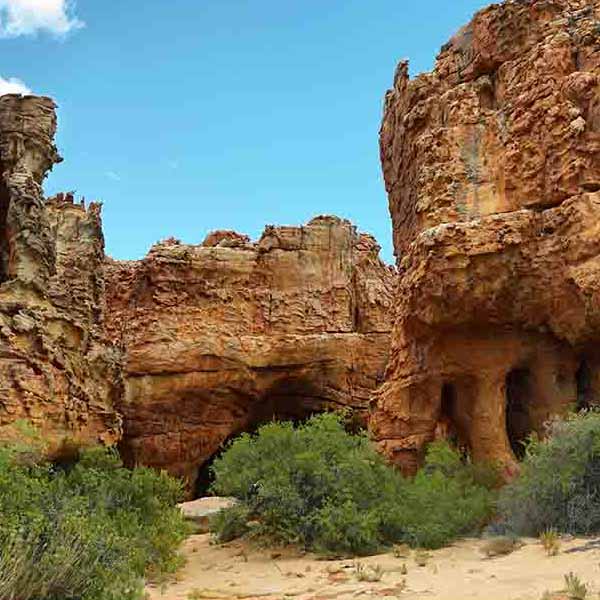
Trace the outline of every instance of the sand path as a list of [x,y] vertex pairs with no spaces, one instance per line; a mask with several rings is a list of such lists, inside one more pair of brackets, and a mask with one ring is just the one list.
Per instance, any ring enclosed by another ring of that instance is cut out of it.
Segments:
[[548,557],[537,540],[524,540],[524,546],[509,555],[490,559],[482,554],[482,540],[466,540],[444,549],[432,552],[425,566],[417,566],[414,551],[406,558],[397,558],[391,553],[360,559],[366,565],[379,565],[384,571],[379,582],[358,581],[354,560],[323,561],[312,555],[303,555],[292,550],[278,552],[256,549],[246,543],[236,542],[224,546],[212,545],[208,534],[191,536],[185,543],[184,550],[188,562],[176,581],[161,590],[155,587],[148,587],[149,600],[191,600],[278,599],[316,600],[345,599],[359,600],[365,598],[455,600],[539,600],[545,591],[558,591],[564,587],[564,575],[572,571],[592,588],[588,598],[597,598],[600,591],[600,540],[563,540],[559,556]]

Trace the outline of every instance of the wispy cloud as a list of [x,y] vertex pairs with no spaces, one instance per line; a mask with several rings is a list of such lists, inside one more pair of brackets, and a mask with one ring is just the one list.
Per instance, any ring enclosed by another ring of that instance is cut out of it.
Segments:
[[74,0],[0,0],[0,37],[16,37],[24,35],[31,35],[41,32],[50,33],[57,36],[63,36],[74,30],[84,27],[84,22],[77,18],[74,13]]
[[0,96],[7,94],[30,94],[31,90],[20,80],[16,78],[12,77],[5,79],[0,75]]
[[121,176],[117,173],[113,171],[106,171],[105,173],[106,177],[114,181],[121,181]]

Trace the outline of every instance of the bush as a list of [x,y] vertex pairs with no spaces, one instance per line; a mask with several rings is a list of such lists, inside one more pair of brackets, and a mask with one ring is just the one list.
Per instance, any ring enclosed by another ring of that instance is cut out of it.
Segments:
[[489,558],[507,555],[519,549],[522,545],[518,538],[507,536],[490,537],[482,547],[482,552]]
[[459,454],[442,441],[429,445],[424,466],[412,481],[405,483],[401,498],[386,502],[381,517],[387,537],[386,541],[392,542],[401,539],[414,547],[438,548],[465,534],[477,534],[489,521],[495,509],[496,490],[500,482],[499,470],[491,466],[463,463]]
[[214,514],[210,519],[210,529],[216,532],[217,541],[221,543],[226,543],[243,536],[249,531],[248,523],[249,517],[249,512],[246,506],[242,505],[234,505],[225,510],[221,510]]
[[553,529],[548,529],[540,534],[540,541],[542,545],[548,556],[555,556],[559,554],[560,550],[560,537],[557,531]]
[[588,535],[600,532],[600,412],[588,412],[571,416],[563,421],[554,421],[548,425],[548,436],[543,442],[532,436],[527,446],[520,477],[503,490],[500,498],[499,511],[506,528],[522,535],[538,536],[546,530],[553,529],[560,533],[568,533],[576,535]]
[[183,492],[180,483],[164,474],[144,468],[129,470],[123,468],[115,451],[103,449],[84,450],[79,461],[67,468],[58,468],[43,460],[40,453],[13,446],[0,448],[0,598],[9,600],[129,600],[142,597],[144,577],[148,575],[161,576],[175,570],[179,565],[177,549],[186,532],[186,525],[176,504]]
[[291,423],[271,423],[261,427],[255,437],[244,433],[213,464],[215,479],[212,490],[217,494],[236,497],[242,504],[224,511],[213,523],[212,530],[219,539],[231,539],[232,531],[243,532],[246,528],[239,523],[240,511],[244,511],[244,519],[257,521],[250,534],[278,544],[294,543],[323,553],[353,555],[372,553],[385,546],[400,542],[429,547],[440,546],[460,535],[477,529],[485,523],[491,512],[494,494],[477,480],[475,469],[461,463],[459,456],[447,447],[435,443],[430,449],[426,468],[412,481],[403,479],[397,471],[386,464],[365,434],[347,434],[340,416],[324,413],[295,428]]

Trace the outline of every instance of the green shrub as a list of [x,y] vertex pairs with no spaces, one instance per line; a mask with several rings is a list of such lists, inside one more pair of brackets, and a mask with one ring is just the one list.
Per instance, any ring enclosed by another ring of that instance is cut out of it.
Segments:
[[517,538],[509,536],[498,536],[489,538],[482,547],[482,552],[489,558],[507,555],[519,549],[522,545],[521,541]]
[[476,534],[487,524],[495,509],[496,490],[499,480],[499,471],[492,466],[464,464],[458,453],[442,442],[437,442],[429,446],[424,466],[412,481],[406,483],[400,501],[392,499],[384,504],[381,518],[385,540],[391,542],[401,539],[414,547],[438,548],[465,534]]
[[541,533],[539,537],[541,543],[548,556],[555,556],[559,554],[561,542],[560,537],[557,531],[551,528]]
[[217,541],[221,543],[226,543],[243,536],[249,531],[248,523],[249,517],[249,512],[247,507],[242,504],[238,504],[216,512],[210,519],[210,529],[216,532]]
[[[475,470],[469,465],[463,465],[458,455],[447,447],[437,444],[431,447],[425,469],[412,481],[403,479],[397,471],[386,464],[365,435],[346,433],[341,417],[333,414],[322,414],[295,428],[291,423],[271,423],[262,427],[255,436],[241,435],[214,463],[214,493],[238,498],[246,513],[242,519],[257,521],[251,533],[278,544],[296,543],[323,553],[353,555],[373,553],[384,546],[399,542],[428,547],[441,546],[456,537],[481,527],[490,516],[494,494],[477,480]],[[219,539],[231,539],[232,531],[244,532],[239,520],[240,506],[224,511],[213,523],[213,531]]]
[[362,563],[357,562],[354,566],[354,573],[357,580],[361,582],[380,582],[385,572],[381,565],[366,565]]
[[22,447],[0,447],[0,598],[7,600],[126,600],[142,597],[144,577],[151,575],[158,577],[174,571],[180,565],[176,550],[186,533],[187,527],[176,504],[182,492],[180,483],[163,474],[144,468],[129,470],[122,467],[115,451],[96,449],[83,452],[80,461],[68,468],[57,468],[41,459],[42,454],[36,454]]
[[361,510],[355,502],[349,500],[339,505],[330,502],[324,505],[315,515],[316,531],[314,546],[318,552],[327,553],[335,553],[352,556],[376,553],[382,546],[383,541],[379,531],[379,515],[377,510]]
[[549,529],[577,535],[588,535],[600,532],[600,412],[590,412],[571,416],[562,422],[557,420],[548,425],[548,436],[543,442],[532,436],[527,446],[520,476],[503,490],[500,497],[499,511],[506,528],[519,534],[537,536]]
[[588,586],[582,582],[580,578],[572,572],[571,572],[564,576],[565,584],[565,590],[570,600],[585,600],[588,596],[590,590]]

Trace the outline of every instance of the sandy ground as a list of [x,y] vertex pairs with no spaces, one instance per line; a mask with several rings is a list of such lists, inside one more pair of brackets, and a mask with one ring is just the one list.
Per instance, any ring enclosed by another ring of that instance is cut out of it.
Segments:
[[[523,546],[507,556],[488,558],[482,552],[485,542],[478,540],[466,540],[442,550],[431,552],[425,566],[417,566],[414,550],[405,557],[397,558],[392,553],[356,560],[323,561],[311,555],[303,555],[294,550],[272,551],[258,549],[240,541],[222,546],[211,544],[210,534],[194,535],[185,542],[184,551],[188,562],[176,581],[161,589],[148,587],[150,600],[198,600],[203,599],[226,600],[259,598],[265,600],[285,599],[312,600],[346,599],[359,600],[365,598],[453,600],[540,600],[545,591],[555,592],[564,588],[564,575],[572,571],[591,587],[587,599],[596,599],[600,590],[600,540],[580,539],[562,540],[559,556],[548,557],[537,540],[523,540]],[[379,566],[384,570],[380,582],[358,581],[355,562]]]

